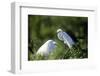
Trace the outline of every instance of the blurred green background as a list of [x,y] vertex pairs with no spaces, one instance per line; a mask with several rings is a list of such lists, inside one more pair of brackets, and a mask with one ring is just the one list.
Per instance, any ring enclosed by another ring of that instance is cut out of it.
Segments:
[[[43,15],[45,16],[41,15],[28,15],[28,59],[29,61],[34,60],[44,60],[45,58],[41,56],[37,56],[35,55],[40,46],[42,46],[46,41],[50,39],[55,40],[58,44],[57,48],[50,54],[47,60],[62,59],[77,59],[75,58],[79,59],[88,58],[88,44],[87,46],[88,42],[88,17],[81,17],[65,16],[49,16]],[[66,48],[65,47],[63,43],[63,42],[58,39],[57,34],[56,32],[59,28],[66,32],[72,37],[76,44],[74,45],[72,49]]]

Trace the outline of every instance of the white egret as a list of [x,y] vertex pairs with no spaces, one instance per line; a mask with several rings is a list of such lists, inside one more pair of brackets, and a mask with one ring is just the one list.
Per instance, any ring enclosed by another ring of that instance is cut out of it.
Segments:
[[56,42],[52,40],[49,40],[43,44],[38,50],[36,54],[38,55],[38,54],[43,56],[47,56],[46,57],[54,50],[56,46]]
[[72,47],[75,43],[71,37],[65,32],[61,29],[58,29],[57,31],[57,35],[59,40],[64,41],[64,45],[65,43],[69,48],[73,48]]

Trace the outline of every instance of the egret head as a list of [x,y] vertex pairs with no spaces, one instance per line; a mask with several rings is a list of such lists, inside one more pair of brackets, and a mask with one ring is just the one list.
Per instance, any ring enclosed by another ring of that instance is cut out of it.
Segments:
[[56,42],[52,40],[48,40],[47,42],[52,45],[56,45]]
[[64,31],[62,29],[58,29],[57,32],[58,33]]

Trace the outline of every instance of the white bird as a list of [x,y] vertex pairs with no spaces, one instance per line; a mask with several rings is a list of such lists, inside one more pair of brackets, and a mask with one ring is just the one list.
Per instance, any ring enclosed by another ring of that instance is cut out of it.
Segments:
[[69,48],[73,48],[72,47],[75,43],[69,35],[61,29],[58,29],[57,31],[57,35],[59,40],[64,41],[64,44],[68,45]]
[[43,56],[47,56],[46,57],[54,50],[56,46],[56,42],[52,40],[49,40],[43,44],[38,50],[36,54],[38,55],[38,54]]

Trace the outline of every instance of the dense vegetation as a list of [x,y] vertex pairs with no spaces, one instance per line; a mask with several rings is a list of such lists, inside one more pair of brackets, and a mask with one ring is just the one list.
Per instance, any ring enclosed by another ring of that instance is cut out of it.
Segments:
[[[50,16],[34,15],[29,15],[28,18],[28,60],[37,60],[46,59],[42,56],[35,56],[36,53],[40,46],[42,45],[49,39],[55,40],[58,44],[56,49],[51,53],[47,59],[66,59],[83,58],[87,58],[88,56],[88,50],[87,46],[88,42],[88,18],[86,17],[82,17],[60,16]],[[59,40],[57,36],[57,32],[56,34],[57,29],[58,29],[60,28],[66,32],[72,37],[76,44],[74,45],[72,49],[70,49],[66,47],[65,46],[62,41]]]

